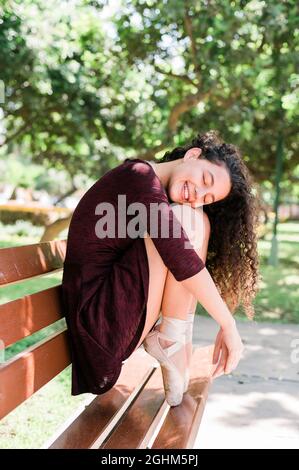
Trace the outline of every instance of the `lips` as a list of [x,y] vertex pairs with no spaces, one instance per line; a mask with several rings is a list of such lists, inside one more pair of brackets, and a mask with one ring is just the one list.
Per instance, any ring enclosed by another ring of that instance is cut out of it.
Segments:
[[[190,197],[190,193],[188,185],[186,181],[185,181],[182,187],[182,200],[185,201],[189,201]],[[186,187],[187,199],[185,196],[185,189]]]

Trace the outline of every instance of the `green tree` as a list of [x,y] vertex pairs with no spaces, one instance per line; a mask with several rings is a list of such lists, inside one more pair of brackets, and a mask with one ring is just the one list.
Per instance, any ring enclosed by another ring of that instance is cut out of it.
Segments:
[[[298,163],[298,39],[299,31],[297,2],[293,1],[199,1],[121,1],[121,7],[115,12],[110,29],[101,15],[107,2],[78,1],[70,6],[68,2],[54,1],[48,6],[44,2],[25,0],[21,5],[15,1],[9,2],[10,8],[3,8],[3,21],[1,31],[1,77],[6,83],[7,96],[4,108],[5,134],[3,143],[7,148],[10,143],[23,145],[35,161],[66,167],[71,176],[80,171],[95,176],[116,163],[120,152],[150,158],[167,148],[185,141],[196,133],[212,128],[218,128],[226,140],[234,142],[241,147],[251,169],[258,181],[269,177],[274,182],[275,138],[281,125],[276,103],[281,99],[285,114],[285,149],[286,155],[285,178],[293,177],[293,171]],[[280,49],[282,69],[278,82],[274,51]]]

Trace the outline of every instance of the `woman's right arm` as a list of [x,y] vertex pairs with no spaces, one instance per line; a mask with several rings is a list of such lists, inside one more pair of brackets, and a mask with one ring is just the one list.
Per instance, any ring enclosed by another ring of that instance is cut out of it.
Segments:
[[222,298],[207,268],[205,267],[199,272],[191,277],[181,281],[185,288],[191,292],[195,296],[197,300],[215,320],[219,325],[220,327],[224,329],[233,325],[235,321],[231,313]]

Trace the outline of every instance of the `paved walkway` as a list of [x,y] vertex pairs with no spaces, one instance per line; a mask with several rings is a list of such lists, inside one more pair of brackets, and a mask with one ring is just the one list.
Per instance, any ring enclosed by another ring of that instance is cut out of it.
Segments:
[[[237,368],[229,375],[222,375],[213,381],[195,446],[199,449],[212,448],[299,448],[299,325],[249,322],[250,321],[237,321],[238,328],[244,344],[245,350]],[[213,319],[197,316],[195,320],[193,343],[205,345],[214,343],[219,327]]]

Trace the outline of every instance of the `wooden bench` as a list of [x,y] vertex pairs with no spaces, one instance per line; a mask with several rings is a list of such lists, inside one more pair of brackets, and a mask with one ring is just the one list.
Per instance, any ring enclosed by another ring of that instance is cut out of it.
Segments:
[[[202,348],[194,347],[189,389],[180,405],[176,407],[170,407],[165,400],[161,370],[156,360],[146,353],[142,346],[124,362],[120,377],[114,387],[103,395],[94,395],[88,404],[81,407],[55,435],[42,447],[53,449],[57,448],[78,449],[86,448],[125,449],[172,449],[193,448],[211,383],[210,376],[213,369],[212,360],[213,344]],[[0,364],[0,415],[1,419],[21,404],[63,370],[71,363],[66,323],[61,329]],[[64,317],[61,305],[61,286],[56,286],[7,303],[0,306],[0,337],[5,348],[49,325]],[[0,286],[6,286],[62,269],[66,246],[66,241],[62,240],[0,250],[1,267],[0,272]]]

